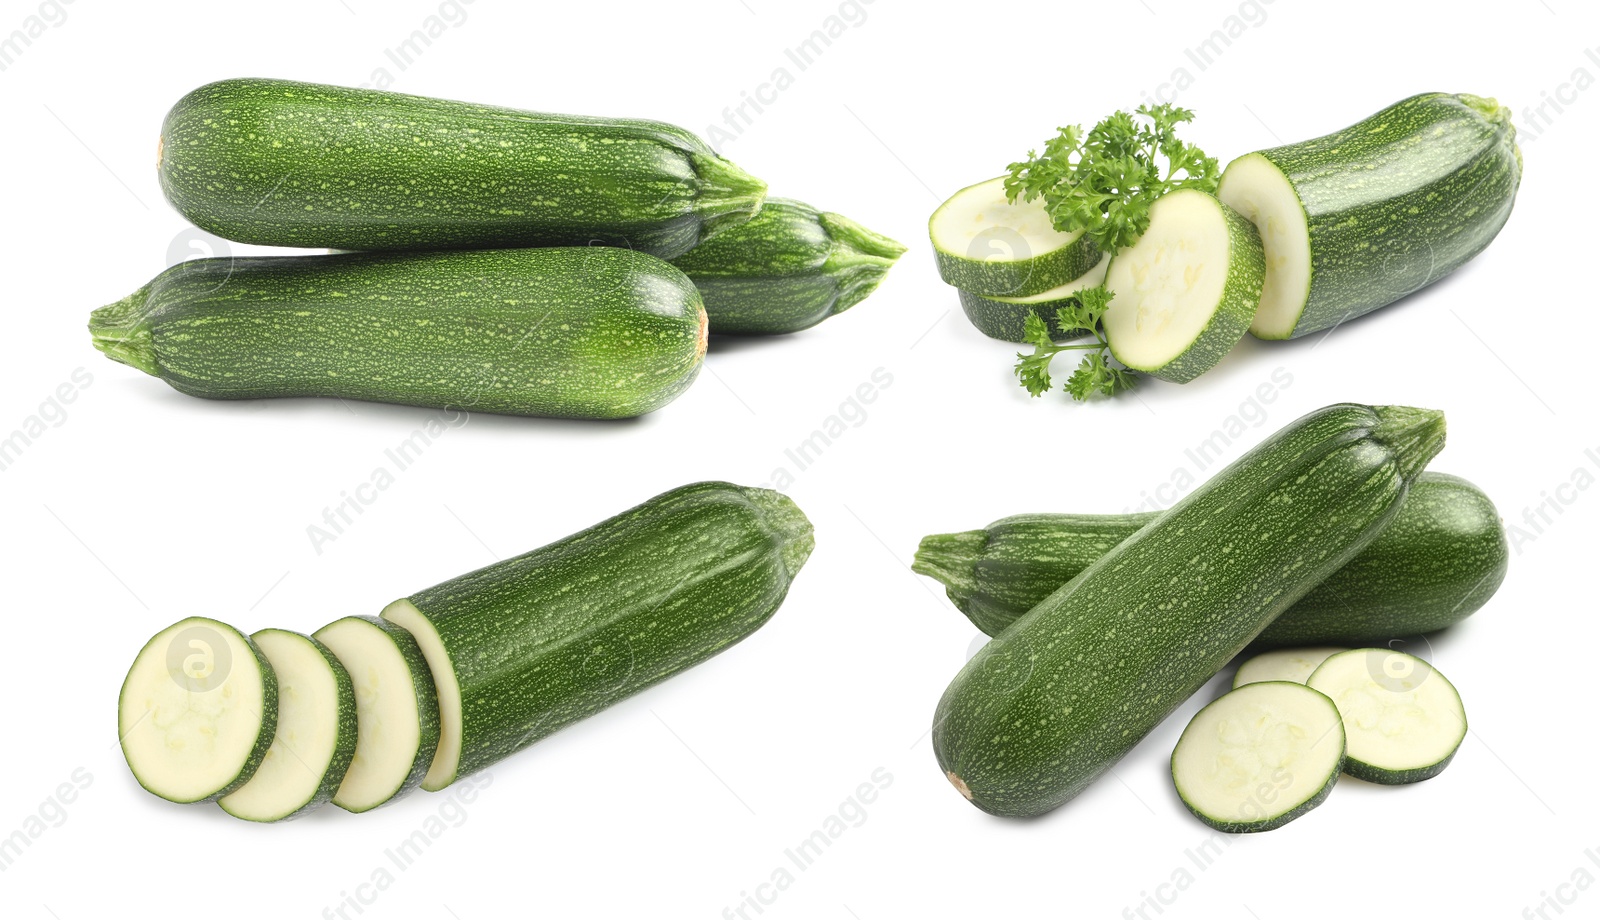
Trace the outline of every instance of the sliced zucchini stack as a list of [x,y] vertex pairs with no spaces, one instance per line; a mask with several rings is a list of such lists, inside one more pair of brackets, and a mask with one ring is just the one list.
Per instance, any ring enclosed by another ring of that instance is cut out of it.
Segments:
[[424,654],[408,631],[376,617],[349,616],[329,624],[316,632],[314,637],[331,649],[350,674],[355,690],[358,739],[351,763],[332,801],[344,810],[360,813],[393,801],[420,785],[437,750],[440,736],[439,704]]
[[1095,266],[1101,253],[1081,231],[1065,232],[1057,231],[1041,202],[1009,202],[1005,192],[1003,176],[962,189],[941,205],[930,218],[929,231],[941,279],[963,291],[986,296],[1025,297],[1040,294],[1073,281]]
[[237,630],[211,618],[188,617],[155,634],[141,649],[127,675],[119,697],[119,734],[122,750],[135,779],[148,791],[171,802],[188,803],[212,800],[243,787],[257,771],[274,739],[278,715],[278,680],[271,665],[256,643]]
[[1059,321],[1059,312],[1064,307],[1074,305],[1083,289],[1100,286],[1104,282],[1111,257],[1104,254],[1094,266],[1074,280],[1038,294],[1022,297],[987,296],[964,290],[958,291],[960,303],[967,318],[979,331],[992,338],[1013,342],[1024,342],[1025,323],[1029,315],[1037,313],[1046,321],[1052,339],[1058,341],[1079,337],[1093,331],[1085,328],[1063,328]]
[[1171,758],[1171,773],[1182,801],[1200,820],[1215,829],[1232,833],[1260,832],[1278,828],[1320,805],[1330,795],[1344,762],[1346,741],[1339,710],[1325,695],[1294,681],[1268,681],[1249,684],[1227,693],[1200,710],[1182,733]]
[[1460,696],[1452,684],[1427,662],[1409,654],[1386,649],[1355,649],[1330,656],[1311,675],[1308,686],[1328,696],[1338,708],[1347,727],[1350,748],[1344,771],[1359,779],[1389,785],[1413,783],[1437,776],[1448,764],[1466,735],[1467,723]]
[[1105,284],[1114,297],[1103,317],[1104,331],[1113,356],[1126,367],[1177,383],[1186,383],[1217,364],[1250,328],[1261,295],[1265,265],[1260,235],[1248,220],[1216,198],[1198,190],[1182,189],[1165,195],[1151,205],[1149,228],[1135,245],[1118,250],[1107,269]]
[[218,801],[227,813],[246,820],[268,822],[296,818],[329,802],[342,782],[357,747],[357,721],[355,695],[349,674],[327,647],[311,637],[280,629],[264,629],[250,636],[276,672],[279,689],[276,734],[260,765],[247,783]]

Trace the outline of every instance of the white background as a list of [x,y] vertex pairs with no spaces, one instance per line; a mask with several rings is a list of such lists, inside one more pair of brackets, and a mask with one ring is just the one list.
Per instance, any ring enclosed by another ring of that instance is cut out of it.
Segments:
[[[0,913],[19,918],[181,915],[401,917],[733,917],[748,895],[773,899],[745,917],[877,920],[911,916],[1136,916],[1159,917],[1532,916],[1546,896],[1574,899],[1566,916],[1600,916],[1600,890],[1570,886],[1576,872],[1600,878],[1593,735],[1594,561],[1600,490],[1571,487],[1600,475],[1594,402],[1593,176],[1600,20],[1578,0],[1522,0],[1411,14],[1406,4],[1129,0],[1090,5],[732,0],[591,5],[352,0],[211,5],[5,2],[0,36],[42,14],[53,20],[0,71],[4,155],[5,348],[0,435],[44,410],[55,422],[0,474],[6,589],[0,836],[44,810],[56,820],[0,874]],[[478,417],[439,440],[339,538],[315,553],[306,531],[432,412],[325,400],[216,404],[186,397],[92,350],[85,317],[204,244],[162,200],[153,166],[161,116],[187,89],[246,74],[359,85],[384,67],[398,90],[541,110],[663,118],[703,132],[785,66],[794,82],[721,149],[780,193],[845,213],[911,246],[878,294],[846,315],[787,339],[714,343],[701,380],[674,404],[639,422],[612,424]],[[1446,409],[1451,442],[1434,466],[1480,483],[1520,532],[1506,586],[1478,616],[1422,648],[1463,692],[1473,730],[1447,773],[1418,787],[1387,789],[1343,779],[1326,806],[1275,834],[1230,839],[1205,869],[1186,856],[1212,838],[1176,801],[1164,765],[1194,699],[1084,796],[1038,821],[996,820],[967,805],[939,775],[925,734],[935,702],[978,634],[908,562],[919,537],[1029,510],[1123,511],[1191,465],[1184,454],[1242,412],[1257,423],[1226,450],[1229,459],[1303,412],[1341,399]],[[725,655],[493,767],[490,782],[408,870],[393,870],[383,854],[447,806],[448,794],[420,794],[363,817],[330,809],[284,826],[247,826],[208,806],[170,806],[139,791],[117,751],[113,700],[129,660],[150,633],[185,614],[306,631],[571,532],[680,483],[713,477],[760,485],[794,464],[785,457],[879,369],[893,381],[787,490],[816,522],[817,550],[772,623]],[[1499,241],[1448,281],[1319,340],[1243,344],[1213,372],[1185,387],[1146,381],[1134,397],[1078,406],[1059,393],[1031,401],[1010,376],[1013,347],[978,336],[932,268],[924,220],[949,191],[995,174],[1056,128],[1138,103],[1181,67],[1190,79],[1177,98],[1200,114],[1189,136],[1219,158],[1335,130],[1415,91],[1493,94],[1517,110],[1527,168],[1518,205]],[[785,858],[881,768],[893,781],[807,871]],[[802,72],[784,55],[841,10],[853,23]],[[1203,70],[1187,54],[1241,10],[1254,22]],[[441,11],[453,21],[403,70],[385,55]],[[93,778],[59,816],[49,800],[77,769]],[[1571,102],[1545,120],[1525,110],[1558,91]],[[759,889],[781,865],[795,874],[786,890]],[[1548,500],[1552,523],[1531,528],[1524,514]],[[77,373],[72,403],[40,410]],[[364,888],[380,865],[394,871],[388,888]],[[1272,402],[1249,405],[1277,371]]]

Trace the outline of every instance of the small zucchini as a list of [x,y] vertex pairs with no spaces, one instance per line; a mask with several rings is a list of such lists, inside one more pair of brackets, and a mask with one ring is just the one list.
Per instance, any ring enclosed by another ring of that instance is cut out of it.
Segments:
[[706,346],[707,318],[694,284],[670,263],[639,253],[608,247],[568,248],[401,254],[368,254],[200,259],[173,266],[127,298],[93,312],[89,325],[95,346],[110,357],[157,377],[188,395],[219,399],[328,396],[519,415],[623,419],[664,406],[687,388],[699,371]]
[[164,120],[158,160],[161,185],[166,197],[187,220],[218,236],[244,243],[353,250],[415,250],[607,244],[671,258],[755,214],[765,195],[765,184],[721,157],[693,133],[661,122],[545,114],[380,91],[267,79],[230,79],[200,87],[179,100]]
[[702,294],[712,333],[759,335],[785,334],[808,328],[859,303],[875,289],[905,248],[893,240],[873,232],[837,213],[821,212],[799,201],[769,198],[755,217],[727,230],[671,261],[689,276]]

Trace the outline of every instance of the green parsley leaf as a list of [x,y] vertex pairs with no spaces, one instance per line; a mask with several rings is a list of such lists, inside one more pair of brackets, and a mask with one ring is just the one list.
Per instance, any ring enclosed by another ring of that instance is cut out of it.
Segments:
[[1060,127],[1057,135],[1046,142],[1043,155],[1030,150],[1027,160],[1010,164],[1004,187],[1010,200],[1041,200],[1056,229],[1066,232],[1081,230],[1106,253],[1134,244],[1148,228],[1150,204],[1163,195],[1179,188],[1194,188],[1214,194],[1220,175],[1218,162],[1193,145],[1179,140],[1176,127],[1193,119],[1192,111],[1167,103],[1139,106],[1137,116],[1118,110],[1085,133],[1080,126]]
[[1137,379],[1131,370],[1111,363],[1107,358],[1108,346],[1100,321],[1113,296],[1103,285],[1082,290],[1075,301],[1060,308],[1057,315],[1058,326],[1063,329],[1086,329],[1092,332],[1095,341],[1078,344],[1059,344],[1052,340],[1046,320],[1036,310],[1026,317],[1024,331],[1025,343],[1034,347],[1033,354],[1018,353],[1014,370],[1021,383],[1036,398],[1050,390],[1053,383],[1048,369],[1056,356],[1065,351],[1084,350],[1089,351],[1068,379],[1065,388],[1073,398],[1082,401],[1096,394],[1110,396],[1133,387]]

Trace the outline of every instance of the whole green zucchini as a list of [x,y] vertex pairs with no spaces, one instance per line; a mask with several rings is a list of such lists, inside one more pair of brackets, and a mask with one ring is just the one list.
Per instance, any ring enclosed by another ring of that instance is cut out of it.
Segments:
[[[1486,494],[1463,478],[1426,471],[1416,480],[1399,512],[1378,537],[1349,562],[1295,603],[1257,637],[1252,648],[1312,645],[1366,646],[1447,627],[1479,610],[1502,583],[1508,564],[1508,548],[1497,510]],[[952,602],[984,632],[993,637],[1116,545],[1161,515],[1159,511],[1124,515],[1024,514],[1001,519],[980,530],[927,536],[918,548],[912,568],[943,583]]]
[[434,791],[485,767],[562,728],[692,666],[745,638],[772,616],[813,547],[812,526],[797,506],[780,492],[705,481],[674,489],[583,531],[536,550],[459,577],[390,604],[382,616],[413,633],[428,659],[439,692],[443,737],[423,787]]
[[839,214],[819,211],[799,201],[769,198],[756,216],[672,260],[699,287],[714,333],[749,334],[783,334],[807,328],[858,303],[873,291],[906,247]]
[[545,114],[379,91],[266,79],[230,79],[204,86],[183,97],[167,115],[162,129],[159,168],[163,193],[186,219],[219,236],[245,243],[358,250],[474,248],[609,244],[670,258],[687,251],[722,228],[746,220],[760,208],[766,185],[721,157],[693,133],[661,122]]
[[1217,197],[1249,218],[1260,231],[1268,268],[1251,333],[1263,339],[1286,339],[1321,331],[1386,305],[1449,274],[1488,246],[1510,217],[1523,165],[1509,110],[1492,99],[1466,94],[1425,93],[1400,101],[1351,126],[1322,137],[1247,154],[1230,163],[1220,181]]
[[1318,410],[1285,427],[1206,482],[1148,526],[1116,546],[983,647],[958,674],[939,702],[933,724],[933,749],[949,781],[977,807],[998,815],[1027,816],[1041,814],[1070,800],[1115,763],[1285,610],[1366,546],[1398,511],[1411,482],[1444,444],[1443,414],[1430,410],[1340,404]]
[[161,378],[183,393],[210,398],[331,396],[509,414],[591,418],[630,418],[659,408],[684,391],[697,375],[706,346],[706,317],[694,285],[669,263],[625,249],[587,247],[404,254],[365,254],[205,259],[176,264],[129,297],[93,312],[89,325],[95,346],[112,358]]

